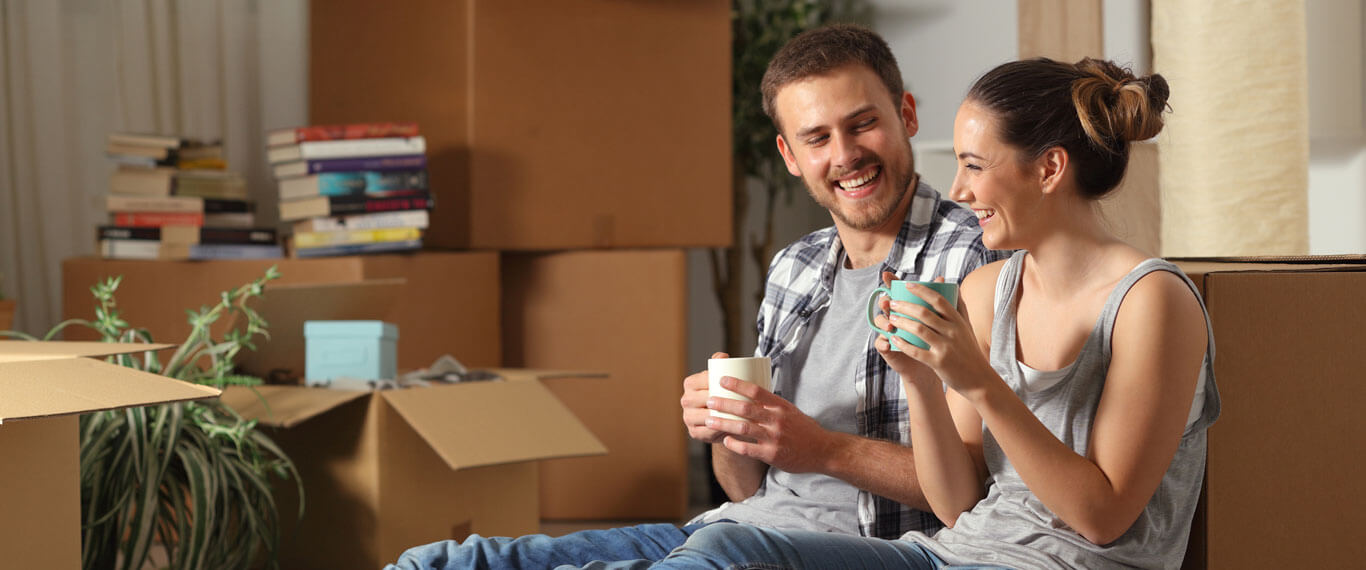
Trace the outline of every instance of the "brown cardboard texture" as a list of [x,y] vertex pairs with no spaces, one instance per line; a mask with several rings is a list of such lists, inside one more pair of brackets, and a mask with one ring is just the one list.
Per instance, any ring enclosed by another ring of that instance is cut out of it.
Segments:
[[1358,482],[1366,466],[1366,422],[1358,408],[1366,398],[1366,350],[1361,350],[1366,317],[1366,258],[1356,256],[1333,258],[1272,258],[1264,260],[1178,260],[1178,264],[1201,287],[1216,338],[1215,372],[1222,401],[1222,416],[1210,429],[1204,508],[1197,516],[1187,568],[1353,567],[1366,557],[1366,543],[1358,539],[1366,524],[1366,492]]
[[[489,535],[521,535],[538,531],[537,459],[605,454],[604,445],[541,383],[548,378],[586,374],[549,371],[517,371],[500,380],[370,392],[270,385],[256,389],[229,388],[222,400],[244,416],[280,428],[273,435],[297,465],[305,485],[306,509],[302,523],[283,529],[281,559],[282,567],[373,568],[395,560],[408,547],[439,540],[463,538],[469,531]],[[298,504],[291,487],[281,485],[276,492],[284,513]]]
[[[475,0],[412,3],[403,10],[377,10],[366,0],[335,0],[313,4],[309,16],[309,116],[317,124],[396,119],[418,121],[428,144],[428,167],[437,204],[423,242],[437,247],[537,251],[589,248],[725,246],[731,244],[732,192],[730,53],[730,3],[719,0],[627,2],[599,0],[568,2],[518,2]],[[638,124],[620,117],[649,116],[653,131],[670,133],[668,153],[642,144]],[[603,157],[610,157],[613,181],[604,181]],[[583,144],[585,133],[592,133],[593,144]]]
[[0,548],[7,568],[77,568],[81,564],[78,414],[126,407],[214,398],[220,391],[88,358],[163,349],[174,345],[88,342],[48,342],[0,341],[0,458],[0,514]]
[[[396,292],[381,294],[389,298],[362,298],[359,303],[370,307],[354,307],[400,327],[397,362],[400,371],[426,367],[444,354],[454,355],[469,367],[489,367],[503,365],[499,321],[499,255],[492,252],[421,252],[406,254],[354,256],[309,259],[177,261],[104,260],[85,257],[63,261],[63,318],[93,318],[95,302],[88,288],[108,276],[123,276],[117,295],[120,313],[127,321],[148,329],[154,340],[184,339],[190,329],[183,309],[216,303],[221,292],[259,277],[272,265],[279,267],[280,279],[267,283],[262,300],[269,300],[277,288],[299,285],[325,285],[389,279],[405,280]],[[67,339],[82,340],[95,338],[87,332],[69,329]],[[238,362],[258,365],[269,361],[241,355]],[[258,339],[257,347],[267,351],[266,340]],[[274,336],[275,322],[266,314]],[[226,331],[226,318],[219,323]]]
[[550,460],[542,463],[541,500],[545,519],[648,519],[679,520],[687,515],[687,466],[686,433],[680,421],[678,402],[686,365],[687,303],[685,255],[681,250],[563,252],[552,254],[508,254],[504,256],[504,331],[508,365],[537,369],[559,368],[606,369],[610,378],[600,381],[547,380],[546,384],[607,446],[611,452],[606,456]]
[[[269,341],[257,342],[258,350],[241,352],[238,363],[245,372],[265,378],[273,371],[282,371],[286,376],[301,377],[305,368],[306,344],[303,329],[306,320],[382,320],[390,312],[396,297],[401,294],[406,282],[404,278],[390,278],[326,284],[288,284],[270,287],[268,293],[254,300],[253,307],[269,324],[270,337]],[[401,346],[404,340],[401,330],[398,342]]]

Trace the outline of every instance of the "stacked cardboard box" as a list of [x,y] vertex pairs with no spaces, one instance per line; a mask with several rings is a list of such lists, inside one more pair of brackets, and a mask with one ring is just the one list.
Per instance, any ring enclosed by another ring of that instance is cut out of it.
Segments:
[[310,119],[336,124],[381,119],[418,121],[426,135],[433,194],[440,204],[423,239],[431,246],[499,250],[503,257],[503,340],[507,366],[604,369],[612,375],[606,382],[546,382],[609,448],[608,456],[545,462],[540,501],[547,519],[682,518],[686,509],[686,438],[677,409],[685,363],[687,321],[683,247],[728,246],[731,240],[730,96],[729,3],[721,0],[650,2],[587,0],[583,2],[468,0],[418,3],[405,10],[377,10],[363,0],[314,3],[310,13]]
[[1360,529],[1366,526],[1366,494],[1358,480],[1366,465],[1360,450],[1366,447],[1366,424],[1357,407],[1366,400],[1366,358],[1360,330],[1366,319],[1366,256],[1336,258],[1302,258],[1288,264],[1285,259],[1183,260],[1178,264],[1202,289],[1216,338],[1215,374],[1222,401],[1222,417],[1210,428],[1206,483],[1185,568],[1354,567],[1366,556],[1366,544],[1360,540]]

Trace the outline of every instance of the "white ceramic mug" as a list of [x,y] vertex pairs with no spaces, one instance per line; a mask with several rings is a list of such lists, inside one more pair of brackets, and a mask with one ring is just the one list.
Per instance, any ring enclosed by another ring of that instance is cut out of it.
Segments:
[[[767,357],[737,357],[733,358],[713,358],[708,360],[709,386],[709,395],[713,396],[746,401],[752,400],[725,388],[719,384],[722,377],[728,376],[753,383],[767,390],[772,390],[771,375],[771,360]],[[744,418],[711,409],[711,416],[729,419],[744,420]]]

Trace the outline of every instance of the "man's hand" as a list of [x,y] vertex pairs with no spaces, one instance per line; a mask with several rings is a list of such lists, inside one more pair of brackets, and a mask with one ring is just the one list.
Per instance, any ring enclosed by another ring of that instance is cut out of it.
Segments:
[[[709,374],[704,370],[686,377],[683,383],[684,391],[680,401],[683,421],[691,438],[707,443],[719,443],[726,434],[715,430],[707,426],[706,422],[710,414],[707,404],[709,393]],[[728,354],[721,352],[716,352],[710,358],[729,358]]]
[[736,454],[752,458],[791,473],[824,472],[826,465],[837,451],[837,435],[822,428],[817,421],[800,411],[790,402],[755,384],[726,376],[721,381],[722,386],[749,398],[752,402],[716,397],[708,398],[707,405],[712,409],[745,418],[747,422],[708,416],[705,423],[707,428],[726,437],[721,440],[725,447]]

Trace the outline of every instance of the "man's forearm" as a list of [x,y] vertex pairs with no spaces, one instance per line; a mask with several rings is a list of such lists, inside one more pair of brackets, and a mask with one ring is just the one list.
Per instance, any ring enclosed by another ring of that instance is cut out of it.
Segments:
[[730,500],[738,502],[754,495],[762,483],[769,466],[761,461],[737,454],[724,447],[721,443],[711,444],[713,473]]
[[914,508],[930,512],[930,508],[920,487],[914,465],[914,456],[911,448],[894,442],[876,440],[849,434],[837,434],[837,443],[823,470],[825,474],[841,479],[860,489],[891,499]]

